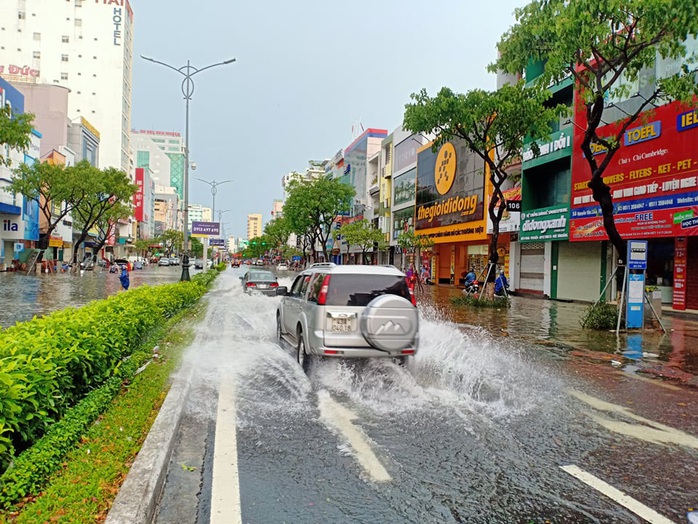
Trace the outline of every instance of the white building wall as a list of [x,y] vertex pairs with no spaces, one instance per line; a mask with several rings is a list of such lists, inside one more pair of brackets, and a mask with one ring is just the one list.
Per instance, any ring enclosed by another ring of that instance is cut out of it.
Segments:
[[153,141],[153,137],[151,135],[133,132],[131,143],[135,156],[134,161],[137,157],[138,151],[149,151],[149,166],[148,166],[157,185],[167,187],[171,186],[170,175],[170,159],[157,143]]
[[129,166],[133,46],[133,14],[128,0],[84,0],[80,2],[51,0],[0,0],[0,48],[0,75],[11,81],[54,84],[70,87],[69,114],[70,118],[85,117],[101,132],[99,168],[118,167],[129,173]]

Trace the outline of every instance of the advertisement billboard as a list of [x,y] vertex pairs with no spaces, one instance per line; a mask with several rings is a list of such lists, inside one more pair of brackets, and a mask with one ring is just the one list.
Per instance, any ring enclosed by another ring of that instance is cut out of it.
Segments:
[[220,232],[220,223],[214,222],[193,221],[192,223],[191,236],[196,237],[219,236]]
[[[501,218],[499,225],[499,233],[509,233],[519,231],[520,224],[522,188],[518,186],[502,192],[507,206]],[[487,230],[488,234],[493,234],[493,225],[488,212],[486,212],[488,221],[487,224]],[[495,206],[495,213],[497,213],[499,206]]]
[[417,161],[417,151],[423,144],[412,136],[411,136],[394,146],[394,156],[393,173],[398,173],[404,169],[411,165],[415,165]]
[[521,223],[519,237],[521,242],[535,242],[559,240],[564,240],[568,238],[569,232],[569,206],[565,205],[547,207],[527,212],[521,212]]
[[393,190],[394,194],[393,199],[393,205],[398,206],[402,204],[415,202],[415,194],[416,168],[415,168],[394,178],[393,185]]
[[485,202],[485,183],[486,177],[484,161],[469,150],[463,140],[456,140],[445,144],[435,154],[429,145],[418,152],[416,212],[415,230],[428,235],[438,242],[440,238],[448,237],[452,241],[478,240],[486,237]]
[[[615,224],[621,236],[625,239],[670,237],[698,235],[698,129],[698,110],[694,107],[685,107],[675,102],[649,111],[625,132],[620,148],[604,172],[604,182],[610,186],[614,204]],[[589,167],[579,147],[583,131],[577,128],[575,132],[575,145],[573,156],[570,241],[607,240],[599,205],[593,200],[589,186]],[[598,128],[599,137],[611,136],[618,127],[619,122]],[[597,145],[594,149],[598,162],[602,161],[605,150]]]

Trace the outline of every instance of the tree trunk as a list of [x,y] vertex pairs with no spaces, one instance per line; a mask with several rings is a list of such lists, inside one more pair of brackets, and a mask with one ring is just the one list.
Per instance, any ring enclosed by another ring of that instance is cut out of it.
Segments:
[[588,185],[592,190],[593,198],[600,206],[603,220],[603,224],[610,241],[617,251],[619,259],[619,265],[625,265],[626,251],[626,243],[620,235],[615,224],[614,215],[614,210],[610,187],[604,183],[598,169],[592,177]]

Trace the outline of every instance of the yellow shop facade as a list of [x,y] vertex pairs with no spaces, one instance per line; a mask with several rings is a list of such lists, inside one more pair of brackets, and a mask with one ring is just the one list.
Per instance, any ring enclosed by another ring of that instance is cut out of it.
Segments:
[[440,284],[458,285],[468,270],[473,267],[479,278],[483,278],[486,271],[488,256],[487,214],[488,196],[491,192],[488,169],[483,160],[468,149],[464,141],[457,139],[442,145],[437,151],[432,151],[432,144],[427,144],[418,150],[416,183],[416,198],[414,228],[416,234],[428,236],[435,243],[430,253],[422,253],[422,258],[429,257],[433,282]]

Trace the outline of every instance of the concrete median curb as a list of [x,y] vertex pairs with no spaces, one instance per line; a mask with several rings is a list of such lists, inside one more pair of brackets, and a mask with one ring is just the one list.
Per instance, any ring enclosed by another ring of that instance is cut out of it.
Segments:
[[189,393],[193,371],[192,367],[183,378],[179,372],[174,375],[174,381],[162,406],[108,514],[105,524],[148,524],[152,521],[165,480],[168,466],[186,399]]

